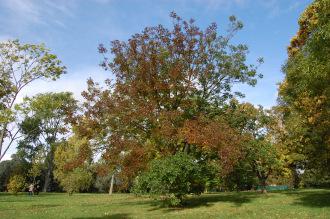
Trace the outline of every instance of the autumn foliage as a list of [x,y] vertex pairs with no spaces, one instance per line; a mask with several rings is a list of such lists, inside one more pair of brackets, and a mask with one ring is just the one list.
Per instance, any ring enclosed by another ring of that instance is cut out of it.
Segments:
[[[330,91],[329,87],[330,81],[330,67],[329,63],[330,45],[330,36],[329,32],[330,22],[330,0],[314,0],[305,10],[299,18],[299,29],[296,35],[292,38],[290,46],[288,48],[288,59],[283,68],[285,75],[284,81],[280,84],[279,91],[279,97],[280,103],[277,109],[282,114],[284,131],[282,134],[282,140],[278,139],[286,148],[286,156],[289,157],[290,165],[294,173],[296,168],[302,168],[306,170],[305,174],[308,178],[322,179],[329,185],[330,170],[329,166],[330,158],[330,100],[329,102]],[[299,182],[298,176],[295,181]]]
[[[80,132],[92,139],[96,150],[102,151],[102,157],[109,168],[121,170],[118,173],[124,187],[128,188],[136,176],[145,169],[151,160],[182,152],[194,155],[199,160],[202,156],[209,160],[216,159],[223,168],[223,173],[229,172],[235,163],[241,156],[240,147],[244,139],[221,115],[224,107],[231,98],[244,95],[232,89],[234,84],[245,83],[253,86],[261,75],[256,74],[256,66],[245,64],[248,49],[244,44],[232,45],[230,41],[237,31],[242,28],[242,23],[231,17],[227,34],[223,36],[219,35],[217,25],[213,23],[203,31],[196,26],[194,20],[185,21],[174,12],[170,14],[174,24],[171,30],[161,25],[146,28],[140,33],[135,34],[127,41],[112,41],[109,50],[102,43],[99,47],[99,52],[105,57],[101,65],[105,70],[110,70],[115,76],[115,80],[107,80],[105,89],[91,79],[88,82],[88,88],[83,94],[86,100],[84,104],[85,114],[80,117],[77,123]],[[113,58],[109,58],[109,53]]]

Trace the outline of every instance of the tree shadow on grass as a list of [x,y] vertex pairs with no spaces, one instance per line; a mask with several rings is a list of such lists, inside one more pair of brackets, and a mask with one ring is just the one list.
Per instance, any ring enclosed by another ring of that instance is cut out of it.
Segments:
[[82,217],[72,218],[75,219],[127,219],[131,218],[129,216],[129,214],[123,213],[117,213],[119,214],[108,215],[97,217]]
[[7,196],[13,196],[13,194],[8,192],[0,192],[0,197]]
[[[173,208],[169,208],[163,205],[158,205],[158,206],[151,209],[148,211],[152,211],[162,209],[166,212],[181,210],[193,208],[196,208],[204,206],[209,207],[213,206],[215,203],[222,202],[232,203],[234,207],[239,207],[246,203],[252,202],[251,201],[255,198],[260,197],[260,194],[256,193],[251,193],[243,192],[241,193],[229,193],[209,194],[205,194],[201,196],[189,197],[188,199],[184,200],[183,206],[181,207]],[[152,205],[155,206],[155,204]]]
[[186,202],[186,205],[190,208],[202,206],[208,206],[213,203],[220,202],[228,202],[232,203],[235,207],[239,207],[244,204],[247,203],[252,202],[250,201],[254,198],[259,197],[259,194],[253,193],[247,193],[243,192],[245,193],[240,193],[220,194],[215,194],[203,196],[189,198]]
[[293,195],[297,196],[297,198],[295,202],[292,204],[297,205],[301,205],[309,207],[321,208],[326,207],[330,207],[330,190],[316,190],[314,191],[305,191],[289,192],[285,194],[289,195]]
[[0,192],[0,197],[24,197],[28,196],[28,193],[23,193],[23,192],[16,194],[11,193],[7,192]]
[[31,196],[27,193],[29,192],[21,192],[17,194],[13,194],[8,192],[0,192],[0,197],[23,197],[36,198],[43,197],[41,198],[50,197],[58,197],[56,196],[62,197],[64,193],[53,193],[49,192],[45,193],[46,192],[40,192],[39,194],[35,194]]
[[24,193],[20,193],[15,195],[16,194],[8,193],[0,193],[0,202],[30,202],[30,198],[34,198],[32,197],[31,197]]
[[64,205],[52,204],[34,204],[30,206],[31,208],[36,209],[50,208],[55,207],[59,207]]
[[120,205],[133,206],[144,205],[148,205],[155,206],[160,204],[161,202],[157,200],[155,200],[151,198],[149,199],[151,200],[137,201],[131,201],[123,202],[113,203],[116,204]]

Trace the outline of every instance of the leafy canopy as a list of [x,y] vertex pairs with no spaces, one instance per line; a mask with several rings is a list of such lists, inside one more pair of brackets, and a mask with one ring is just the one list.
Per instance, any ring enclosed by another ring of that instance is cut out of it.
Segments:
[[[253,86],[261,75],[257,75],[257,67],[246,63],[247,46],[242,44],[233,45],[230,40],[242,27],[242,23],[232,16],[227,34],[220,36],[215,22],[202,31],[193,20],[185,21],[174,12],[170,14],[174,24],[170,29],[161,25],[146,28],[140,33],[135,34],[127,41],[112,40],[110,50],[101,44],[98,51],[105,57],[101,65],[115,75],[115,81],[107,80],[107,86],[104,90],[91,80],[88,81],[88,88],[83,94],[86,100],[84,105],[85,113],[78,122],[79,131],[92,139],[99,145],[105,159],[114,167],[120,167],[121,171],[119,176],[125,186],[129,187],[139,171],[144,169],[151,160],[185,151],[189,153],[195,153],[198,159],[202,156],[223,161],[228,170],[238,157],[239,137],[221,116],[221,109],[232,97],[243,95],[233,89],[233,85],[245,83]],[[196,138],[189,131],[194,130]]]
[[285,80],[281,83],[279,91],[280,107],[278,108],[282,113],[286,131],[283,135],[283,144],[288,146],[288,155],[292,160],[292,166],[295,168],[302,168],[308,171],[318,170],[320,176],[330,175],[329,161],[330,163],[330,109],[330,66],[329,62],[330,58],[330,0],[314,0],[305,10],[299,18],[299,30],[296,35],[292,39],[288,51],[289,58],[283,68],[285,75]]
[[[57,56],[49,52],[49,50],[44,45],[22,44],[17,40],[9,40],[11,41],[0,42],[0,160],[1,160],[15,140],[19,138],[19,130],[15,123],[17,124],[18,118],[14,106],[16,100],[18,95],[22,90],[25,87],[34,81],[40,79],[48,79],[55,80],[65,73],[65,68],[61,63]],[[3,144],[7,138],[6,145]]]

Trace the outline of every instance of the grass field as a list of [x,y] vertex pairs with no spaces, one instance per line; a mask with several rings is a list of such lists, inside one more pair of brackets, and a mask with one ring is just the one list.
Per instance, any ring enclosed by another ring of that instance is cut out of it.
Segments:
[[69,196],[65,194],[51,193],[30,197],[25,194],[20,194],[16,196],[5,193],[0,193],[0,219],[15,218],[87,218],[97,218],[101,219],[112,218],[216,218],[322,218],[330,218],[330,190],[314,189],[316,190],[307,190],[275,192],[266,194],[265,195],[252,192],[231,192],[211,194],[207,194],[197,197],[191,197],[188,199],[189,207],[181,208],[168,208],[160,207],[159,202],[145,197],[138,197],[128,194],[116,194],[112,196],[105,194],[76,194]]

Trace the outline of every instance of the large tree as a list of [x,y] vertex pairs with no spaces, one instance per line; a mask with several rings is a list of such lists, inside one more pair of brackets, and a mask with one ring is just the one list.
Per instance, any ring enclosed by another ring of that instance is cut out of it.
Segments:
[[72,93],[66,92],[59,93],[49,93],[39,94],[31,98],[25,97],[23,102],[19,107],[23,120],[20,124],[21,133],[24,135],[18,146],[18,150],[22,155],[33,163],[38,159],[40,160],[40,154],[43,154],[45,167],[45,175],[43,191],[48,191],[52,178],[52,174],[54,167],[54,153],[59,143],[71,133],[70,118],[73,116],[77,109],[77,102],[73,97]]
[[[214,157],[223,161],[222,165],[229,170],[232,164],[239,156],[240,137],[221,117],[221,107],[234,96],[242,94],[233,90],[233,85],[245,83],[255,86],[257,78],[262,76],[257,74],[255,66],[246,64],[247,46],[242,44],[234,45],[230,42],[235,33],[242,28],[242,23],[231,17],[227,35],[219,35],[216,23],[211,24],[206,30],[202,30],[195,25],[194,20],[186,21],[182,19],[175,13],[170,13],[173,20],[173,28],[169,29],[161,25],[145,28],[141,33],[135,34],[126,42],[116,40],[111,43],[110,53],[113,59],[108,58],[108,49],[101,44],[98,51],[105,56],[102,66],[106,69],[110,69],[115,76],[115,81],[107,80],[107,89],[100,89],[93,80],[88,81],[88,90],[84,92],[86,112],[80,121],[80,130],[103,143],[103,157],[113,166],[119,166],[122,185],[130,186],[133,178],[145,167],[149,160],[183,151],[194,154],[199,157]],[[195,131],[195,135],[190,134]]]
[[48,49],[44,45],[22,44],[17,40],[12,41],[0,42],[0,160],[2,159],[12,144],[19,136],[19,130],[15,123],[17,120],[16,114],[14,109],[14,105],[18,96],[22,89],[37,79],[47,78],[55,80],[65,73],[65,67],[61,65],[61,61],[55,55],[50,53]]
[[281,113],[284,121],[282,125],[285,131],[282,135],[282,142],[287,148],[287,154],[291,159],[291,165],[294,172],[298,169],[303,169],[308,172],[311,171],[323,178],[330,175],[330,86],[330,0],[316,0],[305,9],[299,19],[299,29],[296,35],[292,39],[288,51],[288,59],[283,68],[286,77],[280,86],[279,93],[280,105],[278,109]]

